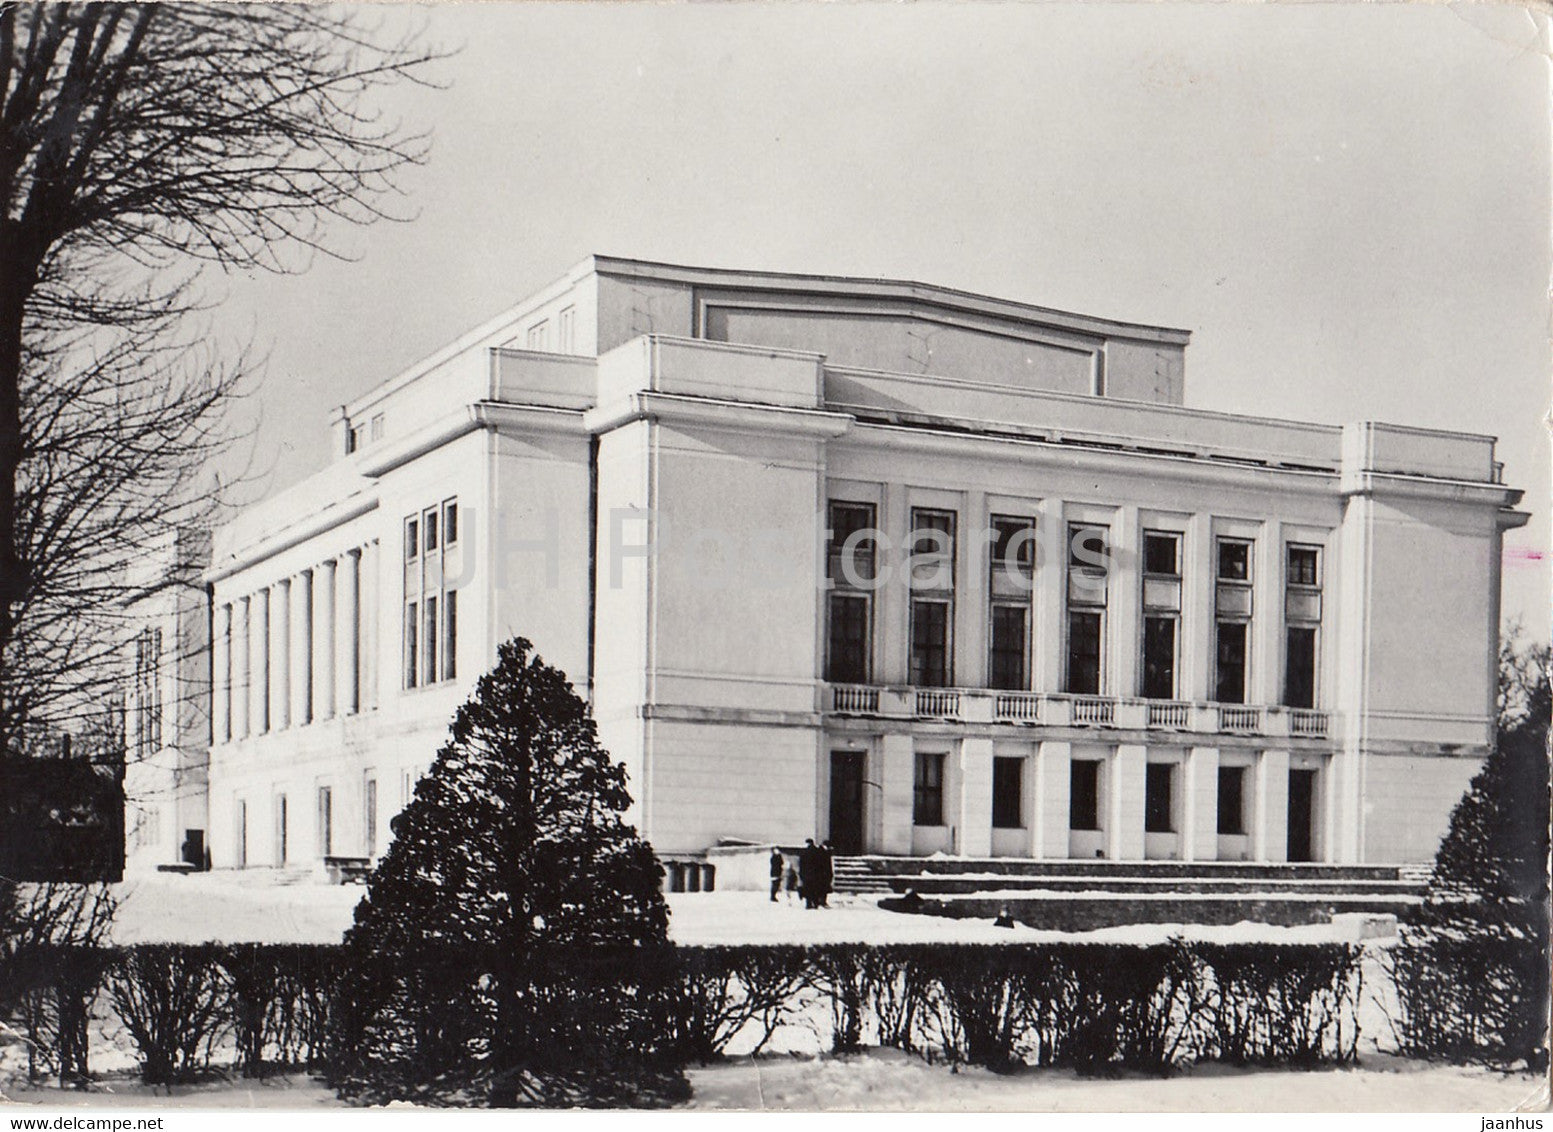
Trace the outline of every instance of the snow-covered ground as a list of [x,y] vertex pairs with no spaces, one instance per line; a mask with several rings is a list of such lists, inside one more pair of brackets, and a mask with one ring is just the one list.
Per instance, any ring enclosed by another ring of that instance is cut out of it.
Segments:
[[[1223,925],[1143,924],[1075,934],[1018,927],[1001,929],[984,920],[959,920],[883,911],[868,897],[833,897],[830,909],[807,910],[798,902],[770,902],[765,892],[672,893],[670,934],[680,944],[873,942],[1034,942],[1066,939],[1157,944],[1173,936],[1214,941],[1308,942],[1357,940],[1358,928],[1352,921],[1286,928],[1252,923]],[[358,885],[335,886],[305,881],[282,885],[271,873],[253,872],[182,875],[157,874],[128,880],[117,887],[120,904],[111,934],[114,942],[285,942],[332,943],[340,940],[365,889]]]
[[[1546,1108],[1546,1087],[1533,1075],[1433,1066],[1371,1055],[1360,1068],[1318,1071],[1234,1070],[1204,1065],[1169,1078],[1085,1079],[1068,1072],[1042,1069],[1000,1076],[978,1068],[949,1069],[896,1051],[878,1050],[844,1058],[744,1058],[688,1071],[694,1095],[685,1108],[751,1110],[1121,1112],[1192,1111],[1245,1112],[1503,1112]],[[311,1110],[342,1105],[323,1084],[304,1077],[284,1077],[260,1083],[240,1081],[155,1092],[130,1081],[100,1082],[92,1093],[31,1088],[13,1089],[6,1098],[14,1103],[51,1109],[83,1107]]]

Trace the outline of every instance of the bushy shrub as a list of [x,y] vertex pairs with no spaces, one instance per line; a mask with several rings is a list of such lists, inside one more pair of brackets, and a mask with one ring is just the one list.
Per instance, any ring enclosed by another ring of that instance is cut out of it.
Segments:
[[1348,945],[1197,944],[1192,948],[1211,976],[1201,1056],[1233,1064],[1309,1065],[1324,1062],[1346,1062],[1356,1058],[1358,1035],[1357,1007],[1362,989],[1358,948]]
[[210,945],[145,944],[120,950],[108,973],[108,987],[117,1014],[132,1036],[139,1052],[141,1077],[146,1084],[165,1085],[189,1078],[196,1069],[208,1063],[212,1046],[233,1020],[225,1008],[227,987],[218,962],[219,949]]

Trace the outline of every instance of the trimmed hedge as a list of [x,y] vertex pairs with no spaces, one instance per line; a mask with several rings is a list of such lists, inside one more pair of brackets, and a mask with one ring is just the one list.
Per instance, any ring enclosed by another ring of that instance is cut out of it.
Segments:
[[[759,1052],[788,1024],[816,1029],[836,1052],[886,1045],[929,1058],[1006,1070],[1028,1065],[1066,1067],[1091,1075],[1124,1071],[1161,1074],[1191,1062],[1302,1066],[1353,1061],[1358,1042],[1359,947],[1343,944],[1218,944],[1175,942],[1150,946],[1077,943],[680,947],[660,951],[575,957],[533,984],[553,989],[523,1004],[535,1027],[569,1049],[597,1040],[632,1052],[642,1063],[669,1067],[721,1057],[736,1037]],[[503,1012],[467,957],[343,981],[338,946],[248,945],[146,945],[110,950],[61,952],[25,973],[30,982],[15,1021],[32,1041],[34,1073],[85,1076],[87,1021],[98,1004],[110,1007],[136,1043],[144,1081],[160,1084],[186,1079],[220,1063],[251,1077],[288,1067],[320,1070],[348,1096],[473,1097],[494,1020]],[[390,1057],[364,1064],[358,1057],[365,1026],[395,1026]],[[574,1008],[604,992],[629,1005],[623,1014]],[[535,1103],[567,1103],[564,1084],[533,1087]],[[347,984],[358,1001],[342,1001]]]

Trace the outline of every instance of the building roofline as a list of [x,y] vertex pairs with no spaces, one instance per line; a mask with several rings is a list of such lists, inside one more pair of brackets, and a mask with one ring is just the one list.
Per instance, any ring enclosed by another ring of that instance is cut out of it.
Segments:
[[742,285],[799,291],[849,293],[863,292],[876,297],[901,298],[1072,329],[1086,333],[1187,345],[1191,330],[1117,320],[1055,309],[914,280],[692,266],[595,254],[579,265],[601,275],[651,279],[728,288]]

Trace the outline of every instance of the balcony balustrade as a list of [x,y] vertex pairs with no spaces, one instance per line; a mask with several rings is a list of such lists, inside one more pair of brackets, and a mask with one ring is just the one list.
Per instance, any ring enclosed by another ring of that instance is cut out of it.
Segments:
[[832,715],[954,721],[968,723],[1010,723],[1168,731],[1210,734],[1262,735],[1268,738],[1329,739],[1333,732],[1331,715],[1325,711],[1264,706],[1123,699],[1101,696],[948,688],[905,688],[871,685],[835,684],[825,685],[825,708]]

